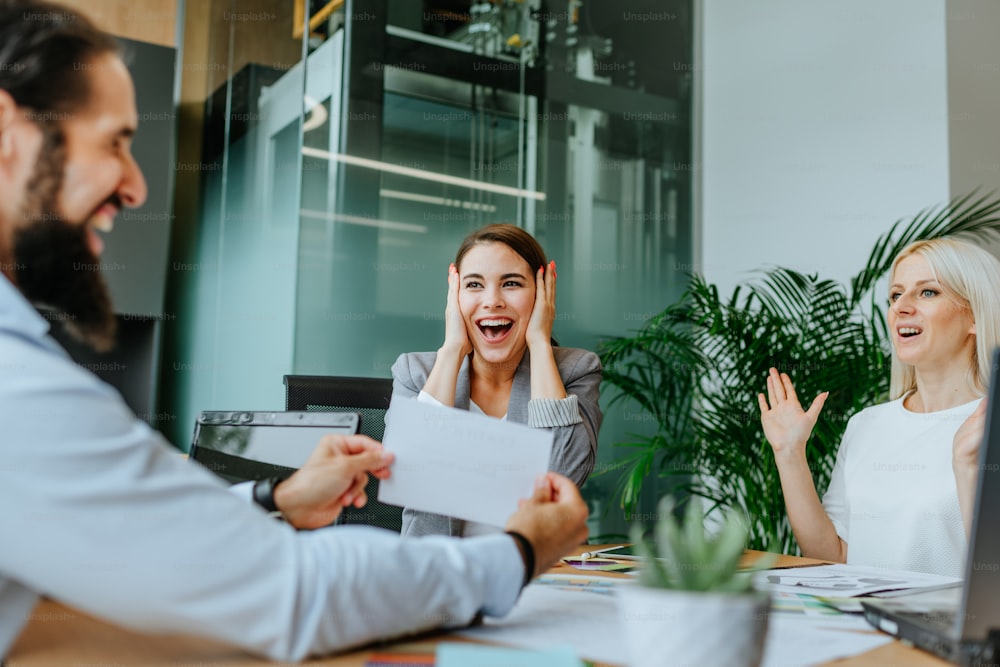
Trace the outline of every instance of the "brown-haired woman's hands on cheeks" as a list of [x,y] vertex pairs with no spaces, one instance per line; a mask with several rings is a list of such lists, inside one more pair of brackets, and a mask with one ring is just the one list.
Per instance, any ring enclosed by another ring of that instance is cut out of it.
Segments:
[[454,353],[463,358],[473,350],[464,318],[459,303],[460,279],[458,271],[454,264],[449,265],[447,302],[445,312],[445,339],[441,350],[447,350]]
[[526,341],[529,349],[538,349],[542,347],[551,345],[552,333],[556,312],[556,271],[555,262],[551,261],[547,267],[539,267],[536,271],[535,279],[536,295],[534,304],[526,331]]

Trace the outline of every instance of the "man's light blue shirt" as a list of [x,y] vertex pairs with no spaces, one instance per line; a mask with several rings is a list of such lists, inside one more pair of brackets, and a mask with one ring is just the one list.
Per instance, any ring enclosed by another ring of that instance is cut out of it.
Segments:
[[157,433],[135,417],[115,390],[73,362],[48,334],[49,326],[5,277],[0,278],[0,544],[0,656],[4,655],[28,620],[39,595],[46,595],[114,623],[143,631],[188,633],[221,640],[279,660],[297,660],[389,637],[439,626],[462,626],[479,613],[505,615],[516,601],[525,570],[517,548],[510,536],[402,539],[391,533],[367,527],[340,527],[299,533],[232,493],[210,472],[184,459]]

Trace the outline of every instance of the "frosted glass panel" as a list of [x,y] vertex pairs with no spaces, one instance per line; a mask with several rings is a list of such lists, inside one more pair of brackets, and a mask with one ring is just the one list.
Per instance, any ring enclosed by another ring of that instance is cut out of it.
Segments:
[[[448,267],[462,238],[475,228],[491,222],[516,221],[518,197],[506,193],[517,187],[518,127],[516,118],[493,112],[480,111],[387,91],[384,98],[382,164],[379,179],[377,216],[360,218],[340,212],[335,198],[324,211],[325,182],[336,187],[336,165],[326,158],[306,158],[301,242],[296,372],[387,377],[393,360],[403,351],[436,349],[442,340],[444,291]],[[329,138],[307,132],[305,139],[317,148]],[[392,171],[395,166],[420,173]],[[346,264],[350,272],[337,271]]]
[[[291,38],[291,4],[268,0],[277,21],[232,23],[219,19],[234,12],[238,0],[212,0],[211,52],[226,66],[211,70],[199,217],[171,278],[180,294],[178,314],[187,323],[169,358],[176,376],[177,442],[187,439],[197,411],[207,409],[281,409],[284,373],[389,377],[391,364],[401,352],[436,349],[442,341],[447,269],[463,236],[490,222],[514,222],[533,233],[560,267],[555,335],[563,345],[597,349],[602,339],[629,333],[678,297],[692,264],[690,82],[690,2],[671,0],[662,12],[643,11],[639,0],[606,4],[586,2],[575,12],[542,12],[539,0],[444,7],[399,0],[353,2],[315,26],[305,41]],[[624,419],[620,406],[606,411],[598,467],[613,470],[621,451],[610,446],[647,425]],[[616,476],[592,477],[583,490],[595,513],[607,506]],[[624,526],[612,513],[599,529],[614,533]]]
[[172,440],[187,447],[198,412],[211,409],[282,410],[284,403],[282,376],[292,370],[301,157],[304,69],[296,60],[302,44],[292,39],[286,21],[244,21],[237,9],[238,0],[214,0],[209,50],[215,59],[208,68],[210,92],[205,104],[202,162],[177,167],[201,173],[198,219],[182,223],[191,231],[186,250],[172,262],[171,276],[179,320],[183,324],[164,359],[164,370],[172,373],[173,411],[177,416]]

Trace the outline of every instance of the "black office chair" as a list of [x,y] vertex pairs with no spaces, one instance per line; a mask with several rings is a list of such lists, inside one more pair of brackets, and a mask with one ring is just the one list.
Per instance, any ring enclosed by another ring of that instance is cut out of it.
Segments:
[[[286,410],[327,411],[353,411],[362,415],[360,432],[381,442],[385,426],[384,417],[390,403],[392,388],[392,379],[338,376],[285,375],[284,382],[286,389]],[[371,525],[400,532],[402,510],[398,507],[377,502],[378,480],[371,478],[366,487],[368,502],[364,508],[346,508],[338,519],[337,524],[360,524]]]

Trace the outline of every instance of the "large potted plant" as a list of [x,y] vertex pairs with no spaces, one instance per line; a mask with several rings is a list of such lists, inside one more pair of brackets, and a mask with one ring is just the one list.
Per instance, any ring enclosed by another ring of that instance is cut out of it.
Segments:
[[[760,664],[768,621],[769,595],[755,589],[752,571],[740,570],[739,564],[746,544],[747,528],[745,519],[735,511],[728,511],[714,535],[708,531],[700,500],[689,500],[683,526],[675,518],[672,498],[666,497],[660,503],[652,541],[643,537],[641,527],[633,526],[632,537],[643,560],[637,585],[619,587],[619,613],[632,667],[664,667],[668,665],[749,667]],[[770,567],[774,558],[766,556],[755,564],[754,569]]]
[[1000,228],[1000,200],[970,194],[908,220],[897,221],[876,243],[867,262],[848,285],[784,268],[765,271],[759,280],[737,287],[729,297],[721,296],[717,288],[695,274],[683,298],[647,322],[634,336],[613,340],[603,346],[604,381],[613,388],[613,400],[648,413],[656,427],[653,435],[639,435],[618,445],[632,449],[624,459],[618,494],[627,515],[635,512],[644,483],[652,476],[671,477],[685,490],[719,505],[743,508],[749,517],[750,548],[796,551],[772,454],[760,427],[756,393],[764,390],[767,369],[773,366],[792,375],[799,395],[812,397],[823,391],[831,392],[810,441],[808,454],[817,489],[826,489],[847,419],[861,408],[882,401],[888,393],[890,346],[883,313],[885,295],[878,285],[898,251],[915,240],[956,234],[979,239],[994,237]]

